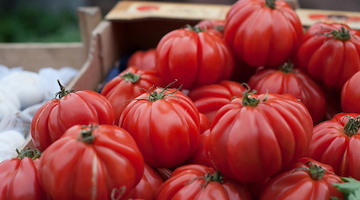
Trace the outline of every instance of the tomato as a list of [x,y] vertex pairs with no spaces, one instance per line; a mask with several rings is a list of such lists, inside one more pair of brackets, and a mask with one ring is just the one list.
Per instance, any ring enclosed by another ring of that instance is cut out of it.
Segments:
[[136,99],[126,106],[119,120],[119,126],[127,130],[133,136],[145,158],[146,163],[153,167],[160,168],[171,168],[179,166],[187,160],[196,150],[199,143],[199,132],[200,130],[199,113],[192,101],[178,90],[167,88],[158,88],[150,93],[145,93],[141,95]]
[[342,89],[341,96],[341,107],[344,112],[349,112],[360,113],[360,86],[360,71],[356,73],[344,84],[344,85]]
[[350,176],[357,179],[360,179],[360,171],[358,170],[360,166],[360,157],[357,150],[360,148],[360,114],[354,113],[340,113],[335,115],[332,120],[325,121],[319,124],[314,127],[312,140],[309,149],[309,157],[313,158],[328,165],[332,166],[336,174],[343,176]]
[[204,113],[209,119],[210,123],[212,122],[217,111],[224,105],[230,102],[233,98],[238,97],[242,97],[243,93],[245,89],[241,84],[233,81],[225,80],[215,84],[213,84],[202,86],[192,89],[188,95],[194,102],[195,106],[198,108],[199,112]]
[[39,166],[40,180],[46,192],[53,200],[62,199],[109,199],[114,196],[118,199],[127,195],[138,183],[143,175],[144,165],[144,160],[134,140],[127,131],[114,125],[96,125],[76,125],[68,129],[60,139],[55,142],[44,151]]
[[199,113],[200,127],[200,133],[202,133],[206,130],[210,128],[210,122],[208,118],[205,114],[201,113]]
[[237,200],[242,200],[251,199],[250,195],[245,187],[239,184],[237,184],[225,179],[222,175],[212,168],[201,165],[185,165],[176,169],[168,180],[164,182],[159,191],[157,198],[159,200],[169,199],[188,200],[193,200],[197,199],[201,200],[206,199]]
[[149,70],[142,70],[135,67],[129,67],[121,73],[116,77],[106,84],[101,92],[106,98],[110,103],[114,109],[115,113],[115,122],[117,123],[122,112],[126,105],[128,104],[138,96],[153,87],[161,86],[161,81],[159,77],[155,71]]
[[59,98],[55,98],[45,103],[42,107],[38,109],[33,118],[31,124],[31,132],[32,140],[36,148],[42,151],[55,141],[62,136],[67,129],[74,125],[93,123],[104,124],[114,124],[114,112],[111,105],[104,96],[96,92],[88,90],[74,92],[68,91],[59,83],[61,90],[58,94]]
[[236,56],[247,64],[253,67],[266,66],[276,66],[281,64],[288,60],[295,52],[299,45],[303,34],[302,25],[297,15],[288,3],[284,1],[266,0],[241,0],[232,5],[227,15],[225,20],[224,39]]
[[172,82],[176,79],[179,81],[173,86],[176,87],[182,84],[184,89],[189,89],[203,85],[212,84],[230,77],[234,66],[234,63],[232,54],[222,38],[217,34],[203,30],[197,27],[189,27],[187,28],[173,30],[162,37],[156,48],[156,61],[160,76],[166,84]]
[[38,176],[38,171],[36,162],[38,161],[38,157],[41,155],[39,151],[25,149],[20,152],[18,157],[0,162],[0,200],[37,200],[46,199],[46,195],[41,187],[40,182]]
[[149,49],[144,51],[140,50],[139,50],[132,54],[129,58],[127,65],[128,68],[134,66],[142,70],[152,70],[157,71],[156,64],[156,49]]
[[254,89],[259,93],[268,93],[289,94],[295,97],[300,99],[305,105],[309,111],[312,117],[314,123],[316,123],[323,119],[326,111],[326,106],[325,95],[321,88],[306,74],[299,69],[293,67],[293,63],[286,63],[281,66],[279,70],[271,69],[265,69],[254,74],[251,78],[248,83],[250,87]]
[[241,182],[254,182],[262,180],[277,173],[307,153],[309,144],[311,139],[313,124],[311,117],[305,106],[292,96],[275,94],[271,93],[256,95],[250,95],[248,90],[242,98],[236,98],[228,104],[223,106],[217,113],[211,127],[206,149],[209,151],[209,158],[212,166],[226,176]]
[[336,183],[341,183],[343,182],[340,177],[335,174],[330,166],[318,162],[312,159],[304,157],[289,170],[277,175],[269,180],[263,191],[261,195],[260,200],[291,200],[295,199],[300,200],[310,200],[331,199],[336,197],[339,199],[343,199],[342,193],[335,188],[333,184]]
[[140,181],[137,185],[130,193],[127,198],[128,199],[138,199],[155,200],[159,189],[163,182],[163,181],[160,175],[153,169],[149,166],[150,165],[145,164],[144,173]]
[[341,89],[345,82],[355,73],[360,70],[360,35],[348,26],[344,24],[331,23],[331,24],[319,22],[311,26],[306,33],[298,50],[296,62],[297,66],[305,71],[312,77],[322,82],[327,87],[332,88]]
[[206,129],[200,136],[200,143],[198,147],[196,152],[193,155],[188,162],[190,164],[198,164],[206,166],[211,166],[209,162],[208,153],[207,149],[206,151],[207,142],[210,131],[210,129]]

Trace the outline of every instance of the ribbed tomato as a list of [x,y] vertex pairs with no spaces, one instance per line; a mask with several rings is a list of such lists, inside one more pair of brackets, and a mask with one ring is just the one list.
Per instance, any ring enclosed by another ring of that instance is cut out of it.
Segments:
[[54,200],[77,199],[109,199],[114,196],[118,199],[123,199],[138,183],[143,175],[144,165],[144,161],[142,155],[137,146],[135,141],[127,131],[114,125],[96,125],[76,125],[68,129],[60,139],[55,142],[44,151],[39,164],[40,180],[47,194]]
[[341,96],[341,107],[344,112],[347,112],[360,113],[360,86],[360,71],[356,73],[355,73],[344,85],[342,89]]
[[201,165],[185,165],[176,169],[168,180],[164,182],[159,191],[157,198],[159,200],[175,199],[182,200],[203,200],[207,199],[236,200],[250,200],[251,198],[249,193],[245,187],[240,184],[235,183],[225,179],[221,174],[212,168]]
[[25,149],[20,152],[18,157],[12,159],[6,160],[0,163],[0,200],[41,200],[46,199],[46,195],[41,186],[38,176],[39,174],[36,161],[37,163],[41,154],[39,151],[27,149]]
[[345,82],[355,73],[360,70],[360,34],[345,24],[331,23],[333,24],[323,23],[320,22],[313,25],[308,29],[298,50],[297,54],[296,65],[308,73],[312,77],[324,83],[327,87],[332,88],[341,89]]
[[164,81],[165,84],[172,82],[176,79],[179,81],[173,86],[175,87],[182,85],[184,88],[189,89],[200,86],[215,83],[222,80],[228,79],[231,75],[234,65],[233,55],[221,37],[217,34],[195,27],[187,27],[189,28],[176,29],[164,35],[158,44],[156,50],[156,61],[160,76]]
[[118,123],[119,118],[125,106],[138,96],[153,87],[161,86],[161,81],[155,70],[142,70],[133,66],[128,68],[118,75],[105,85],[101,92],[101,94],[105,96],[112,106],[114,110],[115,114],[115,123]]
[[55,98],[45,103],[42,107],[38,109],[33,118],[31,124],[31,132],[32,140],[36,148],[42,151],[46,149],[51,144],[63,135],[66,130],[74,125],[79,125],[92,123],[103,124],[114,124],[114,112],[111,105],[104,96],[96,92],[88,90],[72,92],[64,89],[66,88],[59,83],[61,90],[58,94],[59,98]]
[[279,172],[303,156],[307,153],[312,134],[313,124],[311,117],[306,107],[295,98],[290,96],[268,93],[269,94],[252,95],[246,94],[241,98],[236,98],[228,104],[224,106],[218,111],[212,124],[206,148],[208,149],[210,162],[212,166],[226,176],[241,182],[253,182],[262,180]]
[[152,70],[157,71],[156,62],[156,49],[149,49],[144,51],[140,50],[137,51],[132,54],[129,59],[127,65],[128,68],[134,66],[142,70]]
[[330,120],[322,122],[314,127],[312,139],[309,149],[309,157],[313,158],[328,165],[332,166],[336,174],[343,176],[350,176],[357,179],[360,179],[360,157],[358,153],[360,146],[360,114],[354,113],[339,113]]
[[150,93],[144,93],[128,104],[120,117],[119,126],[127,130],[133,136],[145,158],[146,163],[153,167],[162,168],[173,168],[182,164],[193,155],[197,148],[199,143],[199,134],[200,129],[199,114],[198,110],[190,99],[179,91],[175,89],[165,88],[158,88]]
[[276,66],[281,64],[288,60],[295,52],[301,40],[303,33],[302,25],[296,13],[286,1],[277,0],[241,0],[232,5],[226,17],[225,23],[224,38],[225,40],[234,53],[240,60],[253,67],[266,66]]
[[341,192],[337,190],[333,184],[343,182],[340,177],[336,175],[331,167],[325,164],[321,163],[309,158],[304,157],[297,162],[292,168],[282,173],[271,178],[263,190],[261,195],[260,200],[317,200],[333,199],[331,198],[343,199],[343,196]]
[[194,102],[195,106],[198,108],[199,112],[204,113],[209,119],[210,123],[212,122],[217,111],[224,105],[230,102],[233,98],[238,97],[242,97],[243,93],[246,89],[239,83],[234,81],[224,80],[217,83],[198,87],[191,90],[188,95]]
[[297,68],[293,68],[293,63],[286,63],[281,66],[279,70],[273,69],[265,69],[254,74],[250,79],[248,83],[250,87],[254,89],[259,93],[266,93],[289,94],[295,97],[300,99],[305,105],[309,111],[312,117],[314,123],[316,123],[323,119],[326,111],[326,106],[325,95],[321,88],[306,74]]

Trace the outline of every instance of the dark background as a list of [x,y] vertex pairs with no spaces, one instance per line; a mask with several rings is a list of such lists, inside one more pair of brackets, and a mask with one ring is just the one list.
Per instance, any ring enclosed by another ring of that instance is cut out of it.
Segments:
[[[116,0],[33,0],[0,0],[0,43],[8,42],[77,42],[81,40],[80,36],[76,9],[80,6],[99,6],[101,9],[104,16],[118,1]],[[356,11],[360,12],[360,0],[299,0],[299,4],[301,8],[303,8],[349,11]],[[226,4],[232,5],[237,0],[166,0],[172,2],[201,3]]]

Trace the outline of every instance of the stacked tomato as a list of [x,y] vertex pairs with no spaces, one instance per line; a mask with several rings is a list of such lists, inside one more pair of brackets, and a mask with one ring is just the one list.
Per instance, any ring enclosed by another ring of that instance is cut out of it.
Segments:
[[68,91],[62,86],[57,98],[49,102],[39,109],[32,122],[31,133],[35,147],[43,151],[41,156],[26,149],[27,154],[19,152],[19,157],[0,163],[0,195],[6,199],[224,199],[336,199],[351,198],[351,190],[339,189],[344,181],[354,180],[346,177],[360,179],[360,156],[356,154],[359,148],[360,110],[360,34],[345,24],[334,24],[318,23],[304,30],[296,14],[285,1],[265,0],[240,0],[232,6],[224,21],[206,20],[194,26],[186,26],[170,32],[163,36],[156,48],[143,52],[139,51],[131,57],[128,68],[105,85],[100,93],[89,91]]

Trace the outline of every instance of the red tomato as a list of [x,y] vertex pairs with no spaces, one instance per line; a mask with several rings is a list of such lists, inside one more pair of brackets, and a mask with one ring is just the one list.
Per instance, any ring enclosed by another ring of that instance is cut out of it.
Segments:
[[353,30],[348,26],[344,24],[339,24],[335,23],[331,24],[323,23],[316,23],[309,28],[304,37],[301,45],[298,50],[296,62],[298,66],[309,74],[314,78],[324,83],[327,87],[332,88],[341,89],[345,82],[355,73],[360,70],[360,35],[354,30]]
[[300,99],[305,105],[309,111],[312,117],[314,123],[316,123],[323,119],[326,111],[326,106],[325,95],[321,88],[306,74],[299,69],[293,68],[293,64],[285,63],[279,70],[271,69],[265,69],[254,74],[249,81],[249,86],[254,89],[259,93],[268,93],[289,94],[295,97]]
[[231,75],[234,63],[232,54],[223,40],[219,35],[207,31],[203,31],[196,27],[192,28],[176,29],[166,34],[159,42],[156,49],[156,61],[160,76],[164,81],[166,83],[170,83],[176,79],[180,80],[173,86],[176,87],[182,84],[185,89],[189,89],[203,85],[215,83],[221,80],[228,79]]
[[290,56],[294,53],[300,42],[303,34],[302,25],[297,15],[288,3],[284,1],[266,0],[241,0],[232,5],[226,17],[224,35],[225,40],[236,56],[247,64],[253,67],[266,66],[276,66],[281,64],[288,60]]
[[290,96],[269,93],[249,96],[247,94],[242,98],[236,98],[230,103],[224,106],[218,111],[212,124],[206,148],[208,149],[210,162],[212,166],[226,176],[241,182],[254,182],[262,180],[277,173],[307,153],[308,147],[311,139],[313,124],[311,117],[306,107],[295,98]]
[[145,164],[144,173],[141,180],[140,181],[137,185],[130,193],[126,199],[138,199],[155,200],[159,189],[163,182],[163,181],[160,175],[153,169],[149,166],[150,165]]
[[199,129],[200,131],[199,113],[192,101],[178,90],[166,88],[158,88],[149,94],[145,93],[143,94],[126,106],[119,120],[119,126],[127,130],[133,136],[145,158],[146,163],[153,167],[162,168],[171,168],[179,166],[187,160],[197,149],[199,142]]
[[41,187],[38,175],[39,172],[35,163],[38,159],[36,158],[40,157],[40,153],[32,150],[24,149],[19,155],[19,157],[4,161],[0,163],[0,200],[39,200],[46,199],[46,195]]
[[138,96],[153,87],[161,86],[161,81],[159,77],[155,71],[149,70],[142,70],[135,67],[129,67],[121,73],[116,77],[106,84],[101,92],[101,94],[105,96],[110,103],[114,109],[115,113],[115,123],[118,123],[119,118],[124,108],[128,104]]
[[356,73],[345,83],[345,84],[342,89],[341,96],[341,106],[343,111],[345,112],[349,112],[360,113],[360,71]]
[[339,113],[331,120],[325,121],[319,124],[314,127],[312,140],[309,149],[309,156],[319,161],[332,166],[336,174],[343,176],[350,176],[357,179],[360,179],[360,157],[358,153],[360,146],[360,114],[354,113]]
[[205,114],[201,113],[199,113],[200,127],[200,133],[202,133],[206,130],[210,128],[210,122],[208,118]]
[[335,188],[333,184],[336,183],[341,183],[343,182],[339,176],[335,175],[331,167],[308,158],[301,158],[291,169],[276,176],[270,179],[263,191],[259,200],[320,200],[331,199],[331,197],[336,197],[340,199],[344,199],[342,193]]
[[231,100],[236,97],[242,97],[243,93],[245,89],[241,84],[233,81],[224,80],[216,84],[212,84],[199,87],[192,89],[188,95],[194,102],[195,106],[198,108],[199,112],[204,113],[209,119],[210,123],[212,122],[216,113],[220,108],[226,104],[230,103]]
[[210,131],[210,129],[205,130],[200,136],[200,143],[197,150],[187,163],[192,164],[198,164],[206,166],[211,166],[209,162],[208,153],[207,149],[206,151],[207,141]]
[[136,67],[139,69],[144,70],[152,70],[157,71],[156,64],[156,50],[154,49],[148,49],[150,50],[143,51],[139,50],[132,54],[129,59],[127,65],[129,67],[135,66]]
[[207,199],[236,200],[244,200],[251,199],[250,195],[247,190],[242,185],[231,182],[225,179],[222,175],[217,172],[212,168],[200,165],[185,165],[176,169],[168,180],[164,182],[159,191],[157,199],[160,200],[170,199],[185,200],[203,200]]
[[40,180],[45,190],[54,200],[75,199],[110,199],[111,196],[116,196],[118,200],[119,194],[123,197],[127,195],[138,183],[143,175],[144,165],[144,160],[134,140],[128,132],[123,129],[113,125],[77,125],[68,129],[60,139],[55,142],[44,151],[39,166]]
[[62,85],[61,87],[61,92],[58,93],[59,98],[52,99],[43,105],[35,114],[31,123],[31,132],[32,140],[36,148],[42,151],[55,141],[62,136],[67,129],[74,125],[78,125],[91,123],[106,124],[114,124],[114,112],[111,105],[104,96],[96,92],[88,90],[73,92],[66,91]]

